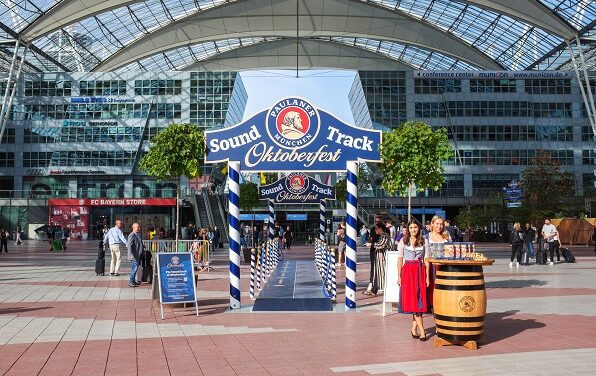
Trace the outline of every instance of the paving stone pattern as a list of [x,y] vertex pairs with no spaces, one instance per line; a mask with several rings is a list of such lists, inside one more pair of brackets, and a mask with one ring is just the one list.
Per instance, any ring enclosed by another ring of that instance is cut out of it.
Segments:
[[[431,314],[425,317],[429,342],[420,342],[409,337],[411,317],[393,312],[385,317],[380,316],[382,296],[368,297],[361,294],[368,284],[368,249],[360,248],[358,254],[358,310],[346,313],[343,309],[345,270],[337,269],[338,301],[333,312],[298,312],[294,313],[252,312],[248,289],[249,266],[242,264],[242,310],[229,313],[227,250],[220,250],[214,258],[215,271],[199,274],[198,292],[200,317],[196,317],[193,307],[164,306],[165,320],[160,319],[158,303],[151,301],[151,287],[145,284],[137,288],[128,287],[129,262],[123,261],[120,277],[94,275],[96,242],[72,242],[67,253],[47,252],[47,244],[27,240],[23,246],[10,245],[9,253],[0,254],[0,375],[351,375],[521,375],[593,375],[596,368],[596,255],[589,247],[570,246],[579,263],[548,266],[533,265],[508,268],[509,247],[501,244],[480,244],[479,248],[498,261],[485,269],[488,303],[485,336],[478,351],[473,351],[460,347],[433,348],[434,324]],[[312,249],[300,245],[285,255],[288,259],[307,260],[312,257]]]

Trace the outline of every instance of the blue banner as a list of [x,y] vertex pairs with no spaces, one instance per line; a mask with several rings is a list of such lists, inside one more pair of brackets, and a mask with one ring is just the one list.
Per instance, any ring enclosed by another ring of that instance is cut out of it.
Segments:
[[251,220],[260,221],[268,221],[269,217],[269,216],[268,212],[264,214],[240,214],[240,220],[243,221],[253,221]]
[[347,161],[361,161],[380,162],[381,131],[361,128],[344,123],[331,114],[317,108],[303,99],[293,97],[281,99],[269,108],[255,115],[246,121],[229,128],[205,132],[206,142],[206,163],[234,161],[240,162],[241,171],[250,172],[320,171],[345,171]]
[[158,253],[158,277],[160,292],[160,300],[162,304],[183,303],[196,303],[196,293],[192,254],[185,252],[178,253]]
[[306,221],[307,219],[307,214],[290,214],[289,212],[286,216],[286,220],[291,221],[289,220],[298,221]]
[[314,203],[318,204],[322,199],[335,200],[335,187],[323,184],[303,173],[295,172],[297,173],[291,173],[287,176],[271,184],[259,187],[259,199],[272,199],[277,203],[293,204],[294,203]]

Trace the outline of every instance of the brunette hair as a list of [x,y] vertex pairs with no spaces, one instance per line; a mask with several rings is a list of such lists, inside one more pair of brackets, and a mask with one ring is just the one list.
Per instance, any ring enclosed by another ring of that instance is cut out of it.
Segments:
[[[412,221],[407,224],[405,233],[403,237],[404,243],[404,244],[413,246],[414,247],[421,246],[419,245],[424,245],[424,239],[422,235],[421,227],[420,226],[417,222]],[[410,233],[409,228],[412,224],[416,225],[418,228],[418,233],[414,244],[410,244],[411,237]]]

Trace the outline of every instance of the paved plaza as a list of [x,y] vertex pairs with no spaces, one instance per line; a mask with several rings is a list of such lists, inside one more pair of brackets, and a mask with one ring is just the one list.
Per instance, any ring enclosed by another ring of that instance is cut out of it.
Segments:
[[[368,250],[361,248],[358,255],[358,308],[355,312],[343,313],[344,270],[338,270],[338,303],[333,312],[309,313],[250,312],[252,303],[248,295],[248,266],[242,265],[242,310],[229,313],[227,250],[219,250],[214,259],[214,271],[200,274],[198,289],[200,317],[194,317],[194,309],[166,306],[164,320],[160,320],[159,306],[151,301],[150,285],[128,288],[128,263],[124,262],[120,277],[94,276],[96,242],[73,242],[67,253],[48,252],[46,243],[30,241],[18,247],[11,244],[8,253],[0,256],[0,375],[190,375],[409,375],[589,375],[596,369],[596,254],[587,246],[571,246],[579,262],[572,264],[560,263],[553,266],[522,266],[510,269],[507,244],[478,245],[497,261],[493,266],[485,267],[488,307],[484,340],[477,352],[461,347],[433,348],[434,324],[431,316],[424,317],[430,341],[421,342],[410,337],[410,317],[394,313],[382,318],[381,296],[369,298],[361,294],[368,281]],[[306,260],[313,250],[303,246],[293,250],[289,258]]]

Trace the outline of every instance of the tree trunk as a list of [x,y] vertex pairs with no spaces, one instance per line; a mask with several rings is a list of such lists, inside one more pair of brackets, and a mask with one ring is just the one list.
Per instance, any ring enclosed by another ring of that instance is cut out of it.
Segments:
[[407,221],[409,224],[411,217],[411,194],[412,184],[410,181],[408,188],[408,202],[407,217]]
[[178,250],[179,230],[179,201],[180,197],[179,196],[181,180],[179,176],[178,180],[178,184],[176,192],[176,219],[175,232],[176,230],[175,239],[175,247],[176,251]]

